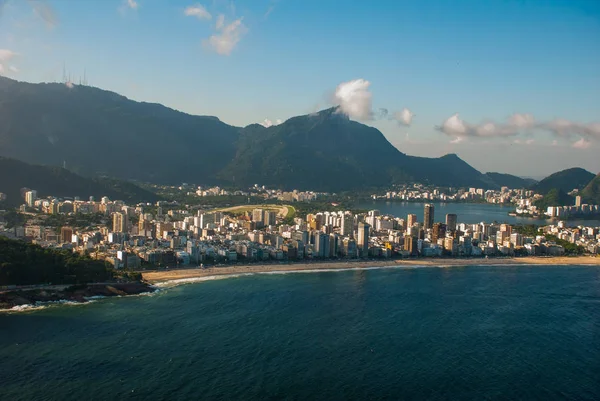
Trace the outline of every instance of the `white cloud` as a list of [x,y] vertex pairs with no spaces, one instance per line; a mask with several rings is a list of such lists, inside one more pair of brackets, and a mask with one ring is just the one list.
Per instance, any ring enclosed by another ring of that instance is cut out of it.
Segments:
[[464,141],[466,139],[463,137],[456,137],[449,142],[452,144],[458,144]]
[[514,127],[525,128],[530,128],[534,126],[535,125],[535,121],[534,117],[530,114],[526,114],[514,113],[509,119],[509,125]]
[[370,82],[363,79],[358,79],[340,83],[336,89],[334,97],[336,102],[340,106],[340,111],[348,116],[348,117],[360,120],[368,120],[373,118],[372,105],[372,95],[369,91]]
[[[572,144],[574,148],[584,149],[590,146],[592,140],[600,140],[600,123],[592,123],[586,124],[563,119],[557,119],[547,122],[537,122],[531,114],[521,114],[517,113],[510,117],[507,123],[501,123],[487,122],[475,125],[461,120],[458,114],[456,114],[447,119],[442,125],[435,128],[454,139],[453,144],[458,137],[463,139],[472,138],[483,138],[502,137],[524,135],[529,136],[536,132],[549,132],[559,137],[568,138],[576,137],[580,139]],[[534,139],[531,138],[527,139],[515,139],[512,143],[530,145],[534,143]],[[558,142],[554,140],[551,146],[557,146]]]
[[266,119],[262,121],[264,122],[258,123],[261,125],[267,128],[274,126],[279,125],[283,122],[282,121],[281,119],[277,119],[274,124],[270,119]]
[[207,11],[205,7],[199,4],[198,5],[192,6],[187,7],[184,12],[186,16],[193,16],[199,19],[200,20],[208,20],[212,18],[212,15]]
[[404,108],[400,111],[395,113],[394,115],[394,119],[400,123],[401,125],[410,126],[412,122],[414,115],[408,108]]
[[533,139],[522,140],[520,139],[516,139],[512,142],[516,144],[530,145],[534,143],[536,141]]
[[6,63],[18,55],[14,52],[8,49],[0,49],[0,74],[4,74],[7,70],[8,68],[8,72],[18,72],[18,69],[14,66],[7,66],[7,64]]
[[230,55],[233,50],[247,31],[247,29],[242,22],[243,18],[240,18],[225,26],[224,19],[217,29],[218,33],[213,34],[208,39],[203,41],[204,45],[217,53],[221,55]]
[[591,142],[588,140],[584,138],[580,138],[580,139],[572,144],[573,149],[574,148],[581,149],[586,149],[590,147],[591,146]]
[[547,130],[559,136],[565,137],[580,136],[584,136],[586,137],[600,140],[600,123],[593,123],[587,124],[575,122],[564,119],[556,119],[549,122],[539,124],[539,128]]
[[127,5],[130,9],[137,10],[139,6],[139,5],[136,0],[127,0]]
[[11,59],[17,55],[17,53],[7,49],[0,49],[0,61],[7,61]]

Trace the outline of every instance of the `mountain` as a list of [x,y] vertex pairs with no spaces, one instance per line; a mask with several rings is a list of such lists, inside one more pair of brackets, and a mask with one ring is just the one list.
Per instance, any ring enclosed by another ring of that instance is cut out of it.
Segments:
[[239,129],[228,125],[213,117],[193,116],[156,104],[135,102],[115,93],[91,87],[75,85],[71,88],[59,83],[39,84],[22,83],[0,76],[0,156],[12,157],[30,163],[49,165],[67,165],[69,170],[85,175],[101,174],[121,178],[160,183],[194,182],[200,178],[207,183],[233,157]]
[[560,206],[575,205],[575,197],[568,195],[564,190],[560,189],[553,188],[546,193],[543,198],[536,201],[535,204],[540,210],[546,210],[550,206]]
[[596,175],[581,192],[581,196],[586,203],[593,204],[600,204],[600,174]]
[[495,183],[500,187],[506,186],[512,189],[517,189],[528,188],[533,185],[535,185],[538,181],[531,179],[527,178],[523,178],[509,174],[500,173],[494,172],[488,172],[484,174],[491,179]]
[[547,177],[529,188],[541,194],[546,194],[553,189],[557,189],[567,193],[575,189],[582,189],[594,178],[594,174],[581,168],[569,168],[571,169],[562,170]]
[[379,130],[349,119],[334,108],[320,112],[292,118],[279,125],[266,128],[255,123],[242,130],[238,140],[236,155],[219,175],[221,179],[244,184],[262,183],[290,188],[308,188],[318,190],[335,190],[376,187],[416,180],[441,185],[458,186],[475,185],[489,187],[484,176],[455,155],[449,155],[439,158],[424,158],[405,155],[392,145]]
[[78,196],[85,200],[91,195],[98,199],[103,196],[107,196],[111,199],[135,203],[142,202],[154,202],[161,199],[157,195],[141,188],[132,183],[113,179],[101,178],[90,179],[80,176],[62,168],[36,165],[31,165],[17,160],[0,157],[0,192],[5,193],[7,197],[6,204],[16,206],[24,203],[19,190],[24,187],[37,190],[39,197],[51,196],[64,197],[73,197]]
[[379,130],[348,119],[334,108],[309,115],[294,117],[279,125],[268,128],[255,124],[242,128],[227,125],[215,117],[193,116],[156,104],[132,101],[118,94],[87,86],[67,87],[59,83],[39,84],[24,83],[0,77],[0,155],[45,165],[67,165],[70,171],[86,176],[101,175],[164,184],[187,182],[203,184],[231,184],[242,186],[258,183],[292,189],[334,190],[368,188],[413,181],[449,186],[499,187],[495,182],[466,163],[456,155],[448,155],[438,158],[427,158],[408,156],[396,149]]

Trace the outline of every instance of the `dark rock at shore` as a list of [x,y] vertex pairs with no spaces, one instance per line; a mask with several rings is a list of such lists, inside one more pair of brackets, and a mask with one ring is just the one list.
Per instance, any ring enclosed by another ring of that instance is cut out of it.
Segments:
[[9,291],[0,293],[0,309],[10,309],[16,306],[27,305],[34,305],[38,303],[65,301],[79,302],[82,303],[87,302],[89,298],[99,296],[118,296],[137,295],[143,293],[154,292],[155,288],[148,284],[143,282],[128,282],[126,283],[92,284],[82,285],[75,285],[62,290],[39,288],[41,289],[19,290]]

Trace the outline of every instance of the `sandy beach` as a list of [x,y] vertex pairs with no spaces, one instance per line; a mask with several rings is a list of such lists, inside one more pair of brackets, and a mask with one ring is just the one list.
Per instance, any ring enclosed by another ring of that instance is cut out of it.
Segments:
[[462,259],[408,259],[386,260],[350,261],[316,262],[276,264],[260,264],[214,267],[203,269],[199,268],[177,269],[158,271],[143,272],[143,278],[150,283],[156,283],[168,281],[222,275],[234,275],[248,273],[281,272],[289,271],[355,269],[378,267],[407,266],[462,266],[485,265],[600,265],[600,257],[580,256],[576,257],[522,257],[518,258]]

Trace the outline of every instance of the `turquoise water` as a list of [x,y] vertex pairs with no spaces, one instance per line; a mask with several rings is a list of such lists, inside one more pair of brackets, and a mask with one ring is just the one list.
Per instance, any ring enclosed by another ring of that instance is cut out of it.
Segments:
[[[444,222],[446,213],[452,213],[457,214],[459,223],[476,224],[482,222],[490,223],[494,221],[499,223],[518,224],[534,224],[538,225],[557,224],[557,220],[547,219],[536,219],[524,217],[513,216],[509,216],[508,213],[514,210],[514,206],[504,206],[491,204],[457,203],[444,203],[434,202],[435,208],[435,221]],[[384,214],[389,214],[399,217],[405,218],[409,214],[416,214],[418,217],[418,221],[423,221],[424,203],[394,201],[375,200],[358,203],[356,207],[369,210],[374,209],[378,209]],[[567,226],[600,226],[600,218],[586,220],[580,219],[567,220]]]
[[0,399],[5,400],[220,400],[307,399],[316,400],[391,399],[466,400],[505,399],[542,400],[600,400],[600,267],[503,267],[426,268],[260,275],[223,279],[169,288],[156,295],[102,300],[88,305],[53,307],[39,311],[0,315]]

